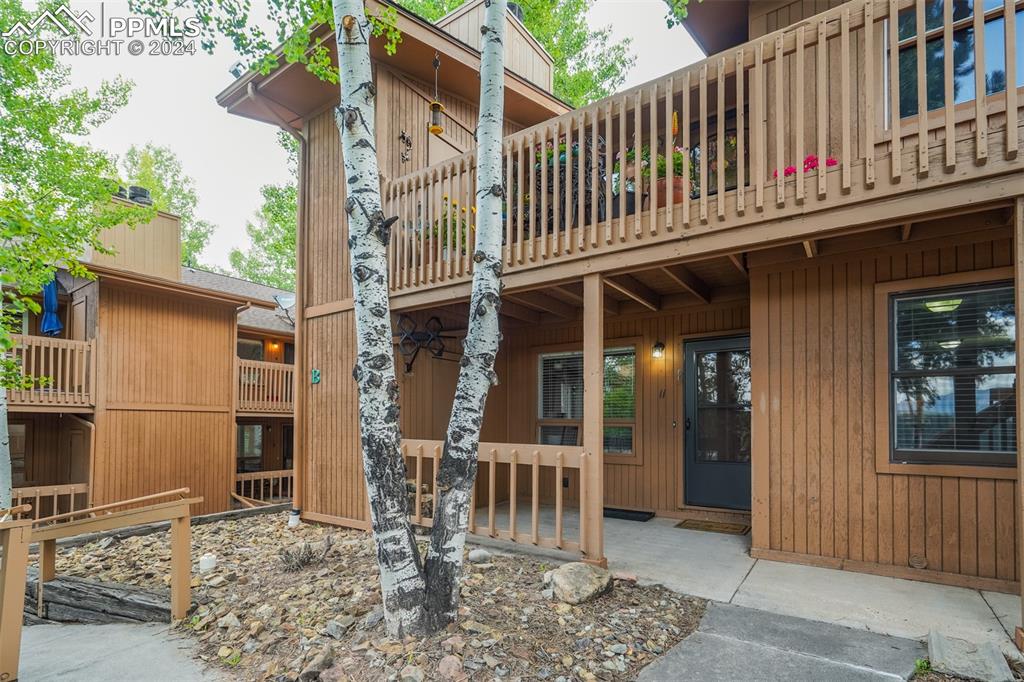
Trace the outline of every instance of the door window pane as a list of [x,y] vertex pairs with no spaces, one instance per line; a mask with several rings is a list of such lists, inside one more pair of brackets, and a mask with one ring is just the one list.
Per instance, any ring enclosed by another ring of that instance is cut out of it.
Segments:
[[739,462],[749,462],[751,447],[750,417],[751,407],[750,378],[750,358],[749,351],[730,350],[695,353],[696,385],[697,399],[695,409],[697,436],[696,458],[700,461]]
[[633,449],[633,426],[606,426],[604,429],[604,449],[606,453],[617,454],[631,454]]
[[241,473],[261,471],[262,467],[263,443],[263,426],[259,424],[238,424],[237,429],[237,461],[236,472]]
[[631,349],[617,349],[606,351],[604,361],[604,415],[606,419],[633,419],[635,415],[635,397],[636,365],[635,350]]

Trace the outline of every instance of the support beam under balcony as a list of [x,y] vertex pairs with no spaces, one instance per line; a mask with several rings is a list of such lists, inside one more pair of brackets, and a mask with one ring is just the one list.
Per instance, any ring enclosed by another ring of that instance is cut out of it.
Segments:
[[711,287],[697,276],[685,266],[680,264],[675,264],[661,268],[664,273],[685,290],[698,298],[704,303],[709,303],[711,296]]
[[661,296],[648,287],[629,275],[619,275],[614,277],[609,277],[605,279],[605,283],[616,290],[641,304],[652,311],[658,311],[661,306]]
[[540,322],[541,314],[537,311],[510,300],[506,297],[502,302],[500,311],[502,315],[524,322],[535,324]]
[[544,313],[549,313],[558,317],[569,319],[577,318],[580,308],[543,293],[535,291],[529,291],[506,295],[506,301],[510,300],[524,305]]

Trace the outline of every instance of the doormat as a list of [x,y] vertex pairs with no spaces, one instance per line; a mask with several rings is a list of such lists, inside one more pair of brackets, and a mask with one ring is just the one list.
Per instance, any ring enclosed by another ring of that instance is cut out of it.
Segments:
[[750,525],[741,523],[733,523],[708,520],[689,519],[679,522],[675,527],[684,529],[738,535],[746,535],[750,530]]

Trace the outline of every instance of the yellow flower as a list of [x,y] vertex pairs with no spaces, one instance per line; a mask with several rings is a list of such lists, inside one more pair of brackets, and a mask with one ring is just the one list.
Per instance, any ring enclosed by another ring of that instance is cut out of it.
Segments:
[[467,211],[467,210],[464,206],[462,209],[463,214],[464,213],[468,212]]
[[443,195],[443,201],[448,201],[449,198],[447,194]]
[[477,209],[474,205],[472,208],[472,212],[475,214],[477,211]]

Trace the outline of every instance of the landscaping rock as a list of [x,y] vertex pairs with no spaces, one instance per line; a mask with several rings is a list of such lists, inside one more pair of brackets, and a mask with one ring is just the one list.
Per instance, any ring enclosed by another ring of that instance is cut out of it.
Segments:
[[452,682],[461,682],[466,679],[462,661],[458,656],[452,655],[447,655],[438,662],[438,675],[440,679]]
[[[662,587],[617,582],[615,591],[599,600],[577,605],[548,602],[540,594],[540,581],[549,563],[526,556],[493,552],[486,564],[466,563],[457,623],[432,636],[394,641],[387,636],[383,615],[374,542],[370,534],[309,524],[287,529],[285,513],[214,522],[193,528],[193,558],[215,551],[219,565],[192,592],[199,605],[179,629],[194,642],[195,654],[226,678],[264,682],[362,682],[373,680],[400,682],[403,674],[427,682],[483,682],[562,678],[565,682],[631,680],[662,651],[667,651],[695,629],[704,611],[704,601],[673,593]],[[100,550],[95,543],[58,548],[57,573],[113,581],[150,590],[166,588],[171,561],[167,531],[127,538]],[[299,543],[322,547],[328,534],[335,540],[325,561],[293,571],[286,570],[278,556],[280,548]],[[213,588],[207,580],[216,574],[225,580]]]
[[423,671],[418,666],[408,665],[402,669],[399,678],[401,682],[423,682],[425,678]]
[[333,650],[329,647],[325,647],[309,662],[299,675],[298,679],[303,682],[319,680],[321,673],[330,668],[333,662]]
[[581,562],[572,562],[563,565],[551,572],[550,580],[554,598],[564,603],[576,605],[584,603],[610,591],[612,587],[611,574],[605,569]]
[[220,628],[224,628],[231,630],[240,627],[241,623],[237,616],[232,611],[217,620],[217,626]]
[[487,549],[475,548],[469,552],[467,557],[469,562],[476,564],[481,564],[489,562],[492,557],[492,555]]
[[933,671],[940,673],[989,682],[1013,682],[1013,674],[997,645],[989,640],[979,645],[960,639],[947,637],[936,630],[931,630],[928,637],[929,660]]

